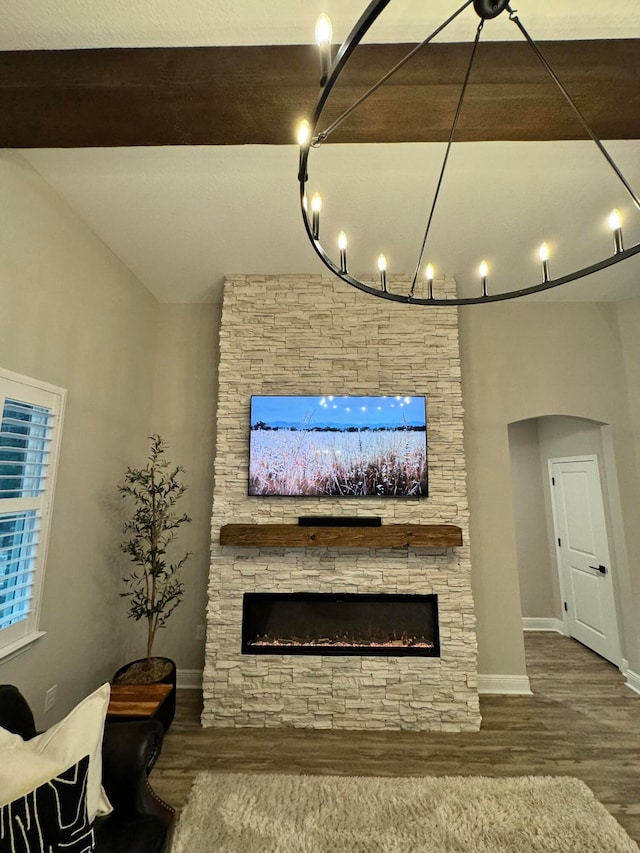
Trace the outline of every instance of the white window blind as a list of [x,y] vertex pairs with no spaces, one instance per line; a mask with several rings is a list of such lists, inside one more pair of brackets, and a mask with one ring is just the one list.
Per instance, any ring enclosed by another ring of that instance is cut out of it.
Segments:
[[65,391],[15,374],[0,370],[0,654],[22,645],[39,632],[38,620],[44,577],[48,535]]

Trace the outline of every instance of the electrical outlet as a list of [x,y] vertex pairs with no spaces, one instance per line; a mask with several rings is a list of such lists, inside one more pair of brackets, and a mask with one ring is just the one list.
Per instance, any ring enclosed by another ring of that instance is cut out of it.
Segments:
[[205,625],[196,625],[196,641],[204,641],[206,637]]
[[45,692],[44,709],[45,713],[52,709],[55,704],[56,698],[57,685],[53,685]]

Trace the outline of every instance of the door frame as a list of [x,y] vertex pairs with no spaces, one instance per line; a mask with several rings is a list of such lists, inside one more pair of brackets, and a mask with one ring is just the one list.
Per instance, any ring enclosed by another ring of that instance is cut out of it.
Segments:
[[[556,566],[560,593],[563,604],[566,600],[566,589],[561,552],[561,548],[558,544],[559,534],[559,529],[555,493],[553,482],[553,463],[595,462],[598,473],[598,479],[603,509],[607,552],[605,556],[609,570],[611,581],[613,597],[613,613],[619,653],[619,660],[613,663],[621,672],[625,673],[625,664],[622,649],[619,614],[617,600],[617,587],[612,570],[611,532],[608,526],[605,499],[605,491],[602,480],[600,463],[597,454],[578,454],[574,456],[551,457],[547,458],[548,480],[550,492]],[[563,629],[566,636],[570,636],[567,611],[562,607],[562,619]]]

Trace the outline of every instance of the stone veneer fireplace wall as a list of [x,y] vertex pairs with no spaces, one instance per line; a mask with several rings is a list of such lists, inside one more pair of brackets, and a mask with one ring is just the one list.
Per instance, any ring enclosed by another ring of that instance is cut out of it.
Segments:
[[[319,276],[233,276],[226,279],[222,312],[211,559],[202,723],[206,726],[407,729],[442,731],[473,731],[479,728],[475,623],[472,595],[457,319],[457,309],[408,307],[370,298],[338,281]],[[247,497],[250,396],[254,394],[324,394],[375,395],[400,394],[427,396],[429,496],[428,500]],[[437,594],[441,657],[241,655],[243,594],[247,592]],[[295,523],[299,515],[379,515],[385,524],[454,523],[463,529],[463,547],[443,549],[263,548],[220,546],[219,535],[222,524]],[[455,281],[449,278],[439,284],[444,292],[454,293]]]

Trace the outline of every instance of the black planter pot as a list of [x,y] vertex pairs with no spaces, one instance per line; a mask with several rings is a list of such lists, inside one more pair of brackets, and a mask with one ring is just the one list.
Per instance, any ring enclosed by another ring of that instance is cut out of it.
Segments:
[[[155,656],[151,659],[155,659],[166,661],[170,666],[170,671],[163,677],[151,682],[145,681],[136,683],[158,683],[171,684],[173,688],[160,708],[155,718],[161,722],[166,732],[169,727],[175,715],[176,697],[176,665],[173,660],[165,657]],[[124,683],[119,679],[129,668],[135,664],[144,662],[147,658],[143,658],[128,663],[117,670],[112,679],[112,683]]]

